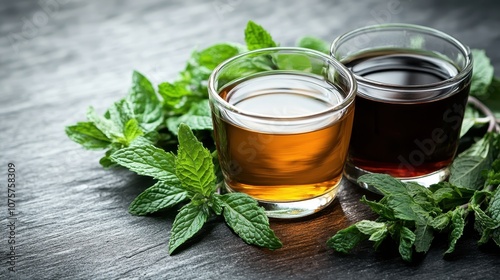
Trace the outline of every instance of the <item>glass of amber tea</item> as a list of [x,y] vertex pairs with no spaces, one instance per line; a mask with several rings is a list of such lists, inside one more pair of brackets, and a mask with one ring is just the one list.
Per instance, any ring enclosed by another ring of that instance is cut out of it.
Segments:
[[[388,24],[361,28],[347,33],[339,37],[332,43],[331,54],[353,72],[358,83],[358,93],[356,99],[356,111],[349,153],[345,170],[346,177],[355,182],[360,175],[371,173],[385,173],[406,181],[415,181],[427,186],[445,180],[449,174],[449,167],[457,151],[462,120],[469,92],[472,70],[472,58],[469,48],[454,38],[440,31],[421,26],[402,24]],[[373,190],[370,186],[361,186]]]
[[327,55],[309,49],[276,47],[251,51],[232,58],[224,62],[213,71],[208,83],[209,95],[214,127],[214,134],[226,190],[233,192],[242,192],[256,199],[265,209],[268,216],[278,218],[292,218],[305,216],[321,210],[333,201],[341,181],[350,138],[354,113],[354,99],[356,91],[356,83],[352,75],[345,66]]

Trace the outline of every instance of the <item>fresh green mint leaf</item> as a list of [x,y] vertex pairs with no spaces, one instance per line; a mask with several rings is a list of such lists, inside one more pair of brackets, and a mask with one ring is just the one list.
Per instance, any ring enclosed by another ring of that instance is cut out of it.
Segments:
[[296,45],[299,47],[306,48],[314,50],[319,51],[326,54],[330,54],[330,44],[323,40],[319,38],[311,36],[304,36],[297,41]]
[[143,135],[144,134],[139,125],[136,119],[130,119],[130,120],[126,122],[124,129],[124,135],[127,142],[129,144],[138,137]]
[[175,172],[175,158],[172,154],[168,153],[161,149],[150,144],[145,146],[132,146],[118,150],[111,155],[111,159],[120,165],[125,167],[135,172],[140,175],[153,177],[159,180],[170,182],[179,182]]
[[169,254],[171,254],[181,245],[197,233],[207,221],[209,216],[209,212],[205,204],[199,205],[194,205],[193,203],[189,203],[182,207],[177,215],[175,219],[171,230],[171,234],[169,242]]
[[112,141],[104,134],[91,122],[79,122],[75,125],[65,127],[65,131],[68,137],[75,142],[81,145],[86,149],[92,150],[97,149],[105,149],[109,147]]
[[483,138],[475,143],[468,149],[459,155],[457,157],[453,162],[450,168],[451,172],[449,180],[450,183],[461,187],[475,190],[483,187],[485,180],[482,174],[484,169],[488,169],[493,160],[493,149],[492,144],[493,138],[492,134],[486,134]]
[[447,227],[450,221],[451,217],[451,212],[446,212],[436,217],[431,221],[430,226],[431,226],[435,229],[440,231]]
[[446,211],[454,209],[459,206],[467,203],[471,199],[474,194],[474,190],[458,187],[448,182],[441,182],[441,183],[433,185],[429,188],[433,191],[433,197],[435,201],[439,206],[442,210]]
[[431,226],[427,224],[416,223],[415,228],[415,239],[414,244],[416,253],[417,252],[422,252],[426,253],[429,249],[431,245],[434,235],[433,230]]
[[105,114],[105,117],[109,119],[118,126],[118,127],[123,128],[128,121],[133,118],[134,118],[134,114],[131,108],[130,109],[130,105],[125,99],[121,99],[120,101],[114,103],[108,110]]
[[357,228],[356,224],[355,224],[339,231],[327,241],[327,245],[333,249],[338,252],[344,253],[348,253],[361,242],[368,239],[368,236],[363,233]]
[[365,196],[363,196],[360,201],[370,207],[372,211],[376,213],[382,217],[388,220],[392,220],[395,218],[394,215],[394,211],[390,208],[388,207],[386,203],[387,199],[386,197],[382,198],[379,202],[371,201],[367,200]]
[[180,116],[176,117],[170,117],[167,121],[167,126],[170,132],[177,136],[178,133],[178,128],[181,123],[183,123],[190,127],[193,130],[213,130],[213,126],[209,104],[209,101],[206,99],[199,102],[192,104],[190,110],[186,113]]
[[444,253],[447,254],[452,253],[455,249],[456,243],[463,233],[465,225],[465,218],[464,220],[465,211],[462,207],[458,207],[452,212],[451,221],[451,230],[449,238],[449,246],[446,252]]
[[386,203],[387,207],[393,210],[395,218],[411,221],[415,221],[423,223],[427,223],[430,219],[429,214],[425,209],[414,200],[406,185],[402,182],[386,174],[366,174],[358,178],[358,182],[362,182],[374,187],[381,193],[385,195]]
[[170,83],[166,82],[159,84],[158,89],[159,94],[162,96],[164,105],[169,109],[174,110],[180,110],[185,107],[189,105],[187,101],[192,94],[191,90],[189,89],[189,85],[183,81],[176,81],[178,82]]
[[283,247],[281,242],[270,228],[268,219],[262,207],[258,206],[257,202],[248,195],[241,193],[229,193],[222,195],[214,195],[212,199],[220,201],[218,203],[222,205],[224,218],[229,227],[248,244],[252,244],[271,249],[277,249]]
[[355,224],[359,231],[369,236],[378,231],[384,229],[386,229],[386,227],[385,223],[378,222],[374,221],[367,220],[363,220]]
[[179,146],[175,171],[178,177],[186,188],[189,188],[198,193],[202,194],[207,197],[212,193],[213,193],[216,187],[215,182],[214,164],[213,164],[211,154],[194,135],[189,126],[182,124],[179,127],[179,132],[178,136],[179,142]]
[[147,189],[138,196],[131,204],[129,208],[129,213],[136,215],[144,215],[156,212],[173,206],[187,199],[188,197],[188,192],[182,188],[179,184],[174,183],[169,183],[164,181],[160,181],[155,184]]
[[485,51],[483,50],[472,49],[473,63],[473,72],[470,91],[470,94],[477,97],[487,97],[488,88],[490,85],[494,76],[494,69],[490,62],[490,59],[486,55]]
[[371,221],[367,220],[363,220],[355,224],[359,231],[368,236],[369,236],[369,240],[375,242],[375,247],[378,247],[385,238],[386,237],[388,232],[386,224],[381,222]]
[[209,47],[199,52],[197,56],[197,61],[199,65],[207,68],[213,71],[219,64],[228,59],[239,54],[244,50],[243,46],[240,46],[232,44],[226,44],[217,44]]
[[248,50],[254,50],[264,48],[272,47],[276,47],[277,45],[273,40],[270,34],[261,26],[252,21],[249,21],[245,30],[245,41],[247,45]]
[[97,115],[94,108],[93,107],[89,107],[87,112],[87,116],[88,120],[94,124],[96,128],[102,132],[107,138],[113,140],[121,138],[123,138],[123,133],[120,127],[112,121],[111,120],[101,116]]
[[403,225],[400,229],[399,234],[399,252],[403,260],[410,262],[412,260],[412,256],[413,250],[412,248],[415,241],[416,236],[415,235],[410,229],[404,226]]
[[366,174],[359,177],[358,180],[359,183],[365,183],[377,189],[381,194],[386,195],[392,195],[399,194],[408,195],[405,184],[402,182],[386,174],[378,174],[375,173],[371,174]]
[[163,112],[161,104],[150,81],[145,76],[134,70],[132,80],[132,87],[126,99],[129,106],[133,113],[134,118],[138,121],[139,125],[144,132],[147,133],[151,132],[158,128],[163,122]]

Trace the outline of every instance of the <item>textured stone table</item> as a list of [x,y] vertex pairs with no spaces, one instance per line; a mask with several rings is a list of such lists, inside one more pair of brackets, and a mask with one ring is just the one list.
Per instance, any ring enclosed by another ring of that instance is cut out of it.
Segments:
[[[335,202],[322,212],[310,218],[297,221],[274,221],[270,224],[285,245],[281,250],[271,251],[246,245],[218,220],[206,224],[202,233],[174,256],[168,256],[167,246],[174,215],[135,217],[126,213],[129,202],[153,182],[122,169],[103,170],[97,162],[102,153],[83,150],[64,135],[64,127],[84,119],[86,108],[91,105],[101,113],[114,101],[125,95],[130,84],[132,70],[139,70],[156,83],[174,79],[195,47],[202,48],[220,41],[243,42],[243,30],[249,18],[266,27],[282,46],[292,46],[301,35],[314,35],[330,41],[345,31],[372,23],[399,22],[422,24],[450,33],[472,47],[486,50],[500,76],[500,1],[406,1],[402,0],[366,1],[251,1],[229,0],[189,1],[110,1],[51,0],[47,1],[1,1],[0,6],[0,237],[0,279],[346,279],[494,279],[500,274],[499,248],[477,247],[474,232],[466,232],[452,256],[443,259],[447,237],[438,238],[429,253],[410,264],[405,264],[391,246],[375,253],[367,243],[346,256],[334,253],[324,243],[336,231],[360,219],[372,217],[367,208],[358,202],[364,191],[346,184]],[[16,165],[16,254],[15,273],[9,272],[7,183],[8,162]]]

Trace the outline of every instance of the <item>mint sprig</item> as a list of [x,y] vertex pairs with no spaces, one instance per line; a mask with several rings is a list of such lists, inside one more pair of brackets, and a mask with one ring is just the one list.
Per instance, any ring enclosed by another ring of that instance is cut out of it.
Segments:
[[181,124],[178,131],[179,148],[176,155],[150,145],[133,145],[115,152],[111,155],[111,159],[121,165],[141,175],[149,176],[158,179],[157,183],[140,194],[130,205],[129,212],[136,215],[144,215],[167,209],[189,200],[191,201],[184,205],[176,216],[172,228],[169,244],[169,253],[172,254],[181,245],[197,233],[211,215],[223,215],[227,224],[247,243],[272,249],[280,248],[282,244],[270,228],[269,221],[264,211],[253,198],[241,193],[229,193],[221,195],[217,193],[215,168],[210,151],[206,149],[193,133],[189,126]]
[[378,201],[369,201],[364,196],[361,201],[369,206],[379,217],[376,222],[364,220],[337,232],[326,244],[333,249],[346,254],[365,239],[375,242],[374,247],[377,248],[384,239],[391,237],[399,246],[399,252],[403,260],[411,261],[414,252],[425,253],[429,250],[436,234],[448,234],[449,238],[448,249],[443,253],[448,254],[453,252],[464,231],[468,215],[473,212],[475,216],[475,228],[482,237],[479,243],[483,244],[491,238],[496,239],[500,226],[500,202],[497,197],[498,182],[494,181],[500,173],[499,169],[491,169],[485,172],[491,165],[492,159],[500,156],[498,140],[500,135],[495,133],[487,133],[484,137],[459,155],[452,166],[452,172],[449,182],[440,183],[432,186],[428,189],[414,182],[403,182],[385,174],[368,174],[360,177],[359,182],[372,186],[384,196]]

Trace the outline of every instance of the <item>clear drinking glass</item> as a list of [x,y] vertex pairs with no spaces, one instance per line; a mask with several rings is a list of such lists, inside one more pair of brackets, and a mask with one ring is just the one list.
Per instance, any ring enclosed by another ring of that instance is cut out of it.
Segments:
[[[405,24],[387,24],[365,27],[349,32],[339,37],[332,43],[331,54],[353,72],[358,83],[358,93],[356,99],[356,110],[350,147],[345,172],[347,178],[356,183],[358,176],[369,173],[386,173],[406,181],[416,181],[426,186],[446,179],[449,174],[449,167],[457,151],[462,120],[469,92],[472,70],[472,57],[468,48],[453,37],[437,30],[421,26]],[[373,190],[370,186],[363,185],[363,187]]]
[[214,127],[214,134],[225,186],[229,192],[243,192],[255,198],[265,208],[268,217],[289,218],[306,216],[322,209],[332,202],[337,192],[341,180],[349,143],[354,112],[354,99],[356,91],[356,83],[350,72],[340,63],[327,55],[309,49],[277,47],[257,50],[245,53],[225,61],[214,70],[208,82],[209,95]]

